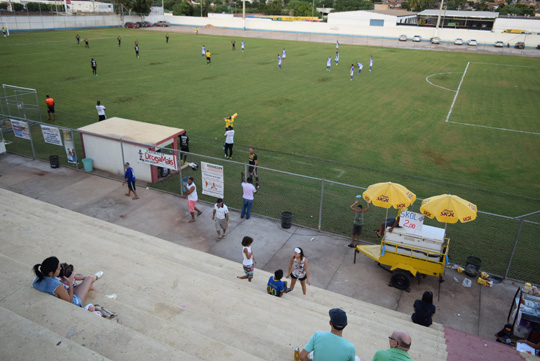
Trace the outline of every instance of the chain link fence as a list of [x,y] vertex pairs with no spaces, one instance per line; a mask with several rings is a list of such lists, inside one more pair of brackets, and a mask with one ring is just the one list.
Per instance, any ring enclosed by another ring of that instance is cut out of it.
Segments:
[[[293,224],[345,236],[351,235],[353,214],[349,207],[368,185],[358,186],[258,166],[259,186],[251,212],[256,214],[278,220],[282,211],[293,212]],[[450,262],[464,265],[467,256],[475,255],[483,260],[482,269],[498,276],[537,282],[539,270],[540,249],[537,245],[540,232],[540,211],[520,217],[511,217],[479,211],[478,217],[474,222],[447,224],[447,235],[450,239]],[[48,161],[51,155],[57,155],[62,166],[79,168],[83,153],[80,134],[75,129],[61,128],[72,132],[77,163],[70,163],[65,150],[44,141],[40,125],[45,123],[26,119],[29,125],[31,140],[16,137],[7,120],[1,130],[9,152]],[[187,162],[199,163],[203,161],[224,166],[224,186],[225,202],[230,208],[239,210],[242,206],[241,172],[248,173],[247,163],[195,153],[187,153]],[[181,185],[183,177],[194,176],[196,186],[202,189],[200,172],[188,168],[161,178],[158,183],[148,185],[153,188],[179,195],[183,193]],[[379,241],[373,230],[379,229],[387,213],[385,209],[372,206],[365,215],[365,223],[362,239],[367,243],[375,243]],[[123,179],[123,164],[118,164],[119,171],[115,174],[94,170],[95,173],[119,180]],[[214,147],[204,148],[210,154],[223,154],[220,146],[214,143]],[[123,158],[135,158],[130,154],[123,154],[122,140],[118,139],[117,152],[121,153]],[[440,227],[444,227],[438,221],[425,218],[425,224]],[[418,199],[409,210],[418,212],[422,199]],[[235,146],[236,159],[240,153],[245,156],[247,149]],[[180,156],[179,151],[163,147],[161,151]],[[213,203],[215,198],[200,194],[200,200]],[[390,209],[387,215],[395,216],[398,210]]]

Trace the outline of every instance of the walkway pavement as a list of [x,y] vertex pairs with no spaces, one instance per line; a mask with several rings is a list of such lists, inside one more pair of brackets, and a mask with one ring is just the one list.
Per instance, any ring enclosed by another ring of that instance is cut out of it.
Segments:
[[[185,246],[231,260],[240,262],[241,256],[232,245],[240,242],[243,236],[248,235],[255,239],[253,247],[257,255],[258,267],[266,271],[273,272],[279,268],[286,270],[295,247],[299,246],[304,249],[309,260],[311,285],[405,313],[412,313],[414,300],[419,299],[424,291],[431,290],[437,295],[438,283],[435,277],[426,277],[420,286],[413,282],[410,293],[404,292],[388,286],[390,274],[367,257],[360,254],[354,265],[352,249],[348,248],[349,239],[338,235],[324,233],[294,225],[289,229],[282,229],[279,221],[253,215],[249,221],[240,219],[238,210],[231,210],[228,236],[220,242],[216,242],[216,231],[211,218],[213,205],[203,203],[198,205],[204,212],[195,223],[188,223],[187,201],[179,196],[145,188],[142,184],[138,186],[139,201],[125,196],[126,188],[117,180],[65,167],[54,169],[46,162],[9,154],[0,155],[0,187],[12,191]],[[517,286],[508,280],[489,288],[474,284],[470,289],[461,285],[464,275],[448,269],[441,288],[440,301],[435,300],[437,311],[434,321],[461,331],[489,339],[504,325]],[[239,265],[239,275],[243,271]]]

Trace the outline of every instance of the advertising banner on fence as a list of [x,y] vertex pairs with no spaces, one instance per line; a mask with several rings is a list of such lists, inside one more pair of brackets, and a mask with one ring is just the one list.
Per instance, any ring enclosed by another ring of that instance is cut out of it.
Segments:
[[44,140],[47,143],[56,145],[61,146],[63,146],[61,137],[60,132],[58,128],[45,125],[42,124],[41,127]]
[[400,217],[399,226],[406,228],[407,230],[418,231],[422,231],[422,228],[424,219],[424,215],[417,213],[409,211],[401,210]]
[[67,157],[68,163],[77,163],[77,156],[75,150],[72,134],[71,130],[63,129],[62,132],[64,140],[65,149]]
[[139,162],[145,163],[157,166],[174,170],[178,170],[177,156],[173,155],[165,154],[164,153],[151,151],[147,149],[139,149],[138,153],[139,155]]
[[212,196],[218,198],[224,198],[224,177],[223,166],[204,162],[201,162],[202,184],[202,194]]
[[14,134],[17,137],[30,140],[31,138],[30,134],[30,130],[27,122],[10,119],[10,120]]

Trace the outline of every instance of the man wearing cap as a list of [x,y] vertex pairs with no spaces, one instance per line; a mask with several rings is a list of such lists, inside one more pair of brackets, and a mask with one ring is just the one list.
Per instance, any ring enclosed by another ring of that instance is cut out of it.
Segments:
[[409,357],[408,351],[411,345],[411,338],[409,334],[405,331],[399,330],[395,330],[389,338],[390,349],[384,350],[378,350],[373,357],[372,361],[414,361]]
[[139,198],[136,192],[135,182],[136,180],[133,170],[128,162],[126,162],[125,165],[125,174],[124,178],[125,178],[124,182],[121,184],[124,185],[127,181],[128,187],[128,193],[126,193],[126,196],[130,196],[132,191],[134,195],[133,201],[134,200],[139,199]]
[[331,332],[321,331],[315,332],[304,348],[300,353],[300,360],[305,361],[310,360],[308,354],[313,353],[312,361],[355,361],[355,346],[342,336],[343,330],[347,324],[347,315],[342,309],[334,308],[329,311]]
[[[224,199],[218,198],[214,207],[212,218],[212,220],[215,220],[215,225],[218,236],[216,240],[218,242],[225,237],[226,231],[228,227],[229,218],[229,214],[228,207],[222,203]],[[221,234],[221,230],[223,230],[223,237]]]
[[193,181],[194,181],[194,177],[189,177],[187,182],[187,186],[185,183],[184,186],[185,190],[184,197],[188,199],[188,208],[191,215],[191,220],[188,221],[189,224],[195,222],[194,211],[198,211],[197,216],[200,216],[203,212],[196,208],[196,204],[198,199],[197,193],[196,186]]

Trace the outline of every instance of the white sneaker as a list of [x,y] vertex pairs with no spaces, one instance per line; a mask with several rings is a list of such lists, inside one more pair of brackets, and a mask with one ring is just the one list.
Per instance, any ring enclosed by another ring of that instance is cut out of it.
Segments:
[[96,281],[100,279],[103,275],[105,273],[102,271],[97,272],[95,275],[96,277]]

